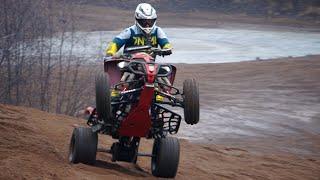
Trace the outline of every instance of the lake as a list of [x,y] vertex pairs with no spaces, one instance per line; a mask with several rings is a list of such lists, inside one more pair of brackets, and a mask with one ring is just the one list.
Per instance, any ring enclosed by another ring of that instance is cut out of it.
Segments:
[[[180,63],[188,63],[192,64],[201,63],[216,63],[235,62],[262,59],[267,59],[292,56],[293,57],[317,54],[320,54],[320,33],[316,32],[289,32],[283,31],[242,29],[222,28],[213,29],[197,28],[163,28],[173,45],[173,53],[171,56],[157,59],[161,62]],[[117,31],[98,31],[94,32],[76,32],[75,36],[77,40],[74,44],[73,54],[80,57],[87,57],[92,61],[98,61],[103,55],[108,42],[120,32]],[[65,53],[67,54],[71,46],[70,33],[68,33],[64,46]],[[57,39],[54,41],[57,47],[60,42]],[[58,48],[54,48],[54,52],[58,54]]]

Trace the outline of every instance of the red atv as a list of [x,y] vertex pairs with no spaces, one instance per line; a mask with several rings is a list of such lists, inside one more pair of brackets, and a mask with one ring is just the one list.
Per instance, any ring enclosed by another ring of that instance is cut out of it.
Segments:
[[[179,162],[180,147],[178,139],[167,135],[177,133],[182,119],[180,115],[170,110],[170,106],[180,107],[184,109],[184,118],[186,123],[192,125],[198,123],[199,119],[199,92],[197,82],[193,79],[188,79],[183,82],[183,92],[173,86],[176,72],[176,67],[170,64],[160,64],[155,62],[155,57],[158,55],[162,56],[169,55],[168,51],[148,46],[141,46],[137,47],[126,48],[122,57],[117,59],[105,60],[104,65],[104,73],[99,73],[96,77],[96,109],[92,108],[87,123],[90,127],[79,127],[74,129],[70,144],[69,161],[73,163],[82,163],[93,164],[96,159],[96,151],[108,152],[112,154],[112,161],[122,161],[136,163],[138,156],[148,156],[152,158],[151,163],[152,175],[159,177],[175,177]],[[110,150],[97,149],[98,137],[97,133],[110,135],[115,139],[119,140],[112,145]],[[141,136],[149,139],[154,138],[153,150],[151,154],[139,153],[138,149]]]

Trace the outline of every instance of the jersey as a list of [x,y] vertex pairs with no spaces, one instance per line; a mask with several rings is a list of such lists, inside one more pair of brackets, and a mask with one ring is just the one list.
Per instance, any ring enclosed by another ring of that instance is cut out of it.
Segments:
[[164,49],[166,49],[171,48],[171,44],[170,44],[166,35],[162,29],[156,25],[150,34],[150,36],[149,41],[143,32],[135,25],[132,26],[128,28],[127,28],[114,38],[112,42],[110,43],[109,44],[106,50],[106,54],[109,55],[113,55],[123,46],[125,48],[133,46],[139,46],[150,45],[154,47],[158,47],[159,46]]

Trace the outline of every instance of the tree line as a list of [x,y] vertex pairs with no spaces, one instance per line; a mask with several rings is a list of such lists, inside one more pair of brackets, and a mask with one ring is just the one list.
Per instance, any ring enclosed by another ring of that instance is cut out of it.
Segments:
[[[91,101],[91,81],[94,69],[85,64],[85,59],[73,55],[74,45],[78,41],[74,35],[77,18],[73,14],[73,10],[74,4],[66,1],[36,0],[0,0],[0,103],[28,106],[37,108],[46,111],[74,115],[77,111],[85,106],[87,102]],[[65,42],[66,38],[71,39],[71,46],[66,47]],[[58,52],[53,53],[54,46],[58,46]]]

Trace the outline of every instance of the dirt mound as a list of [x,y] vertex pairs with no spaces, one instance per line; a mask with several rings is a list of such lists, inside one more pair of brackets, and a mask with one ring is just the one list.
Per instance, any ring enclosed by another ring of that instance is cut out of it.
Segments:
[[[98,153],[97,162],[94,166],[81,164],[71,165],[67,162],[68,146],[69,140],[74,124],[85,125],[85,121],[67,116],[51,114],[37,110],[28,108],[0,105],[0,168],[1,170],[0,179],[86,179],[143,178],[152,178],[150,171],[150,162],[148,158],[139,158],[137,165],[118,162],[112,164],[110,155],[106,154]],[[181,156],[180,165],[178,170],[177,179],[184,179],[187,177],[193,179],[207,179],[211,178],[226,179],[236,179],[249,178],[258,179],[263,178],[270,179],[287,178],[302,179],[318,179],[320,176],[320,159],[312,157],[297,157],[293,155],[260,155],[251,153],[243,149],[219,146],[215,145],[193,144],[185,140],[181,140]],[[112,143],[111,139],[104,136],[100,136],[100,147],[107,147]],[[142,146],[139,151],[151,151],[152,141],[142,141]]]
[[[153,5],[158,9],[162,11],[180,12],[191,11],[199,12],[204,10],[209,11],[213,11],[227,13],[244,13],[254,15],[261,15],[259,16],[269,15],[280,16],[278,15],[287,16],[291,16],[295,17],[299,15],[306,15],[312,17],[319,17],[319,11],[316,9],[320,7],[320,3],[313,0],[284,0],[280,1],[268,0],[259,1],[245,0],[227,0],[223,1],[217,0],[197,0],[199,1],[187,0],[182,1],[180,0],[153,0],[149,2]],[[114,7],[122,9],[127,9],[132,10],[142,1],[138,0],[124,0],[120,1],[114,0],[103,1],[99,0],[92,0],[85,2],[81,2],[81,4],[90,4],[99,6]],[[314,14],[306,13],[308,10],[313,9],[312,12]],[[74,1],[77,3],[79,1]]]

